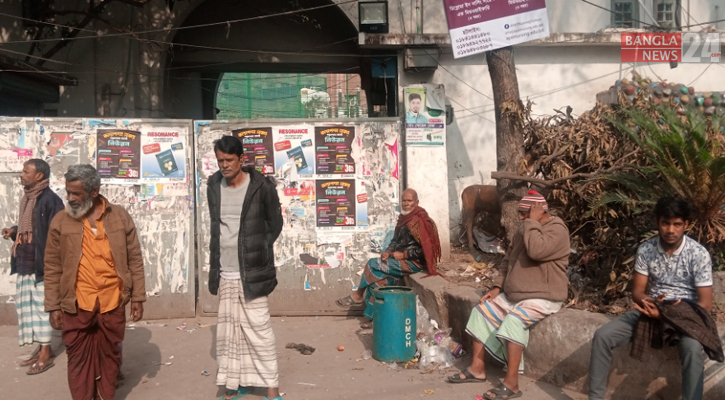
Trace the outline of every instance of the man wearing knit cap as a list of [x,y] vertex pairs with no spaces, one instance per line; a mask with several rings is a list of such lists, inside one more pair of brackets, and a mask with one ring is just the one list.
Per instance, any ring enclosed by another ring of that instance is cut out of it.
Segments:
[[517,231],[507,252],[499,267],[500,274],[494,281],[494,287],[482,297],[480,304],[472,310],[466,329],[473,338],[473,360],[471,365],[460,373],[449,377],[450,383],[482,382],[486,380],[484,365],[484,349],[493,357],[508,367],[505,379],[496,387],[483,394],[484,399],[510,399],[520,397],[522,393],[518,386],[518,374],[523,372],[523,352],[529,341],[529,327],[559,310],[568,293],[568,283],[566,272],[570,252],[569,231],[562,219],[548,214],[548,206],[543,196],[535,191],[529,191],[519,204],[519,216],[523,223],[522,229]]

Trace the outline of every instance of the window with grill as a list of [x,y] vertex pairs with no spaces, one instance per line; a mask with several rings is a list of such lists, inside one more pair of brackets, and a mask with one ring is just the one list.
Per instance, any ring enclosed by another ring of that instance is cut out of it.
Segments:
[[656,2],[655,11],[656,15],[656,19],[659,25],[663,27],[671,28],[676,26],[677,9],[678,9],[676,0],[660,0]]
[[612,26],[618,28],[638,28],[639,26],[637,21],[639,18],[639,6],[637,0],[620,0],[622,1],[612,0]]

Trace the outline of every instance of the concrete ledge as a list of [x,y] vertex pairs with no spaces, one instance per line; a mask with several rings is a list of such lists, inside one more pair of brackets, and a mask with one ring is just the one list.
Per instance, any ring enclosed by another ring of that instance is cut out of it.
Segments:
[[[597,329],[611,320],[612,316],[568,309],[564,309],[546,319],[532,328],[529,345],[525,353],[525,376],[583,393],[588,392],[588,376],[592,337]],[[617,400],[634,400],[649,399],[674,400],[680,398],[681,386],[681,367],[676,348],[667,347],[662,350],[654,350],[650,361],[644,364],[629,357],[630,345],[615,350],[608,385],[608,396]],[[482,293],[471,287],[453,285],[438,276],[421,279],[425,274],[417,274],[406,278],[406,283],[416,291],[432,318],[436,319],[441,327],[451,327],[454,340],[461,342],[468,352],[471,348],[471,339],[464,331],[471,310],[478,304]],[[705,365],[705,399],[725,399],[725,364],[716,363],[708,360]],[[721,339],[725,345],[725,326],[719,325]]]
[[449,284],[445,279],[440,276],[432,276],[426,277],[427,273],[419,273],[405,277],[405,281],[406,285],[414,289],[422,303],[429,313],[430,317],[438,322],[440,328],[445,329],[449,327],[449,319],[447,303],[445,297],[446,292],[449,288]]

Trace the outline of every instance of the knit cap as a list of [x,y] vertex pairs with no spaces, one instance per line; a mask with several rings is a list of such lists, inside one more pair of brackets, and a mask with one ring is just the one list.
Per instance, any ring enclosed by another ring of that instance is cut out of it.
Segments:
[[518,210],[524,212],[528,212],[534,204],[540,204],[544,210],[548,210],[548,205],[544,197],[538,192],[534,190],[531,190],[523,197],[518,206]]

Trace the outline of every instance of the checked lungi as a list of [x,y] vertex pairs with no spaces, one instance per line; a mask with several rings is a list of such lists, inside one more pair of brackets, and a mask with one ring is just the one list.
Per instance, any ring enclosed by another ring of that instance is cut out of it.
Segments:
[[374,299],[372,295],[374,289],[381,287],[401,285],[403,277],[423,271],[421,266],[413,261],[407,260],[398,261],[391,257],[385,262],[378,258],[374,258],[369,260],[363,272],[359,288],[366,289],[364,297],[365,308],[363,316],[372,320],[374,311]]
[[226,279],[222,277],[220,281],[219,294],[220,299],[218,315],[217,334],[217,361],[219,369],[217,373],[216,384],[225,387],[230,390],[236,390],[240,387],[260,387],[275,388],[279,386],[276,342],[272,328],[268,305],[268,299],[266,295],[247,302],[244,298],[242,283],[241,279]]
[[25,275],[18,275],[16,286],[16,309],[18,316],[19,342],[19,346],[31,345],[34,343],[38,343],[42,345],[50,344],[53,330],[49,318],[49,313],[44,312],[44,282],[36,282],[36,278],[35,274],[27,274]]
[[[516,303],[509,301],[505,294],[501,293],[496,298],[478,305],[472,310],[465,330],[478,341],[483,344],[487,352],[498,361],[504,364],[508,364],[507,357],[507,341],[517,343],[526,349],[529,339],[529,329],[532,325],[546,317],[560,310],[563,303],[540,299],[529,299]],[[523,354],[519,366],[519,373],[523,373],[524,367]]]

